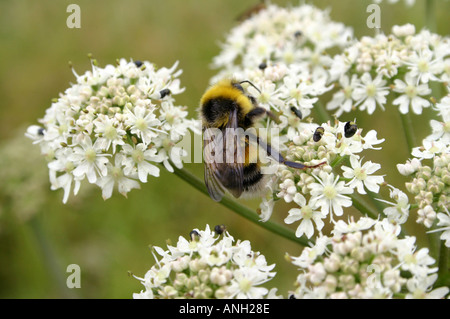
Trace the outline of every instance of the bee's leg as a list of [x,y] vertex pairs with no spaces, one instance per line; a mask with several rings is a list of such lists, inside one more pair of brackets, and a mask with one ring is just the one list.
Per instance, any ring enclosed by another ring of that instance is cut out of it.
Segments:
[[269,156],[276,160],[278,162],[292,168],[298,169],[315,168],[323,165],[327,163],[326,161],[323,162],[316,165],[305,165],[301,163],[289,161],[285,160],[284,158],[278,151],[271,147],[271,145],[262,140],[259,136],[256,136],[252,134],[248,134],[250,139],[257,142],[259,146],[265,150]]
[[327,163],[326,161],[316,165],[305,165],[301,163],[297,162],[289,161],[285,160],[283,156],[272,148],[269,144],[265,144],[266,149],[269,156],[270,156],[276,160],[280,163],[292,168],[299,169],[314,168],[318,167]]
[[261,138],[252,136],[254,137],[251,138],[256,138],[256,140],[260,147],[261,147],[266,150],[267,154],[277,161],[278,162],[292,168],[298,169],[315,168],[323,165],[327,163],[326,161],[323,162],[316,165],[305,165],[301,163],[289,161],[285,160],[283,156],[276,150],[272,148],[270,144],[264,142]]
[[327,163],[326,161],[323,162],[316,165],[308,166],[310,165],[305,165],[301,163],[289,161],[283,161],[285,162],[280,162],[287,166],[292,168],[299,169],[314,168],[319,167]]
[[279,123],[280,123],[279,118],[269,110],[265,110],[265,111],[268,117],[269,116],[274,122]]

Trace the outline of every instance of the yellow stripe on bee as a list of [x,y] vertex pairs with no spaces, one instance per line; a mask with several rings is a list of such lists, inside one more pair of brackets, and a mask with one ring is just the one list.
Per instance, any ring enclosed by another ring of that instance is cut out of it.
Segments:
[[259,148],[258,146],[251,143],[246,143],[245,150],[245,164],[256,163],[260,162],[259,161],[258,159],[259,153]]
[[221,98],[224,99],[230,99],[234,101],[239,105],[242,110],[243,114],[246,114],[251,111],[254,107],[250,100],[243,92],[236,88],[232,86],[232,81],[228,79],[220,81],[205,92],[200,101],[201,105],[204,105],[208,100]]

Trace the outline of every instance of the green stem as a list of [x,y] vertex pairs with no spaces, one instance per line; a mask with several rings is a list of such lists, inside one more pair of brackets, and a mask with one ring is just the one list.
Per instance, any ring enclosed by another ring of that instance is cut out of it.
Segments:
[[408,148],[408,153],[411,153],[412,149],[413,148],[417,146],[413,127],[411,118],[409,113],[403,114],[399,113],[400,115],[401,120]]
[[[254,211],[238,202],[231,199],[227,197],[223,197],[223,199],[219,203],[226,207],[230,209],[239,215],[249,220],[255,224],[268,230],[271,232],[297,243],[303,246],[308,246],[308,242],[313,242],[303,237],[297,238],[292,230],[286,228],[279,224],[269,221],[265,222],[261,222],[258,215]],[[193,174],[184,169],[179,169],[174,166],[174,172],[175,174],[193,187],[209,197],[209,194],[204,183]]]
[[360,195],[356,194],[353,194],[348,196],[352,199],[353,205],[354,207],[359,210],[362,214],[374,219],[378,219],[378,214],[362,199]]
[[379,199],[383,199],[379,196],[380,195],[370,191],[367,191],[367,195],[375,206],[378,211],[379,214],[383,213],[383,212],[386,207],[384,203],[378,200]]
[[42,226],[39,219],[39,216],[36,216],[29,221],[30,227],[43,256],[43,261],[48,271],[50,276],[55,284],[60,294],[64,298],[72,298],[76,297],[74,293],[67,287],[65,279],[63,275],[55,253],[50,244],[42,229]]
[[318,119],[320,123],[325,123],[332,119],[330,115],[328,113],[323,105],[320,101],[317,101],[315,104],[314,109],[316,112]]
[[347,161],[349,157],[348,155],[344,155],[344,156],[337,155],[337,156],[332,162],[330,165],[333,169],[337,166],[341,164],[344,160]]
[[450,278],[448,278],[448,266],[449,268],[448,260],[449,256],[448,251],[449,253],[449,248],[445,245],[445,241],[441,240],[440,250],[439,254],[438,273],[438,281],[436,286],[443,285],[448,285],[450,280]]
[[436,260],[440,259],[439,258],[440,250],[440,243],[439,234],[437,233],[431,232],[427,232],[428,243],[428,247],[430,252],[431,257],[432,257]]
[[425,19],[425,23],[430,32],[436,33],[437,29],[436,18],[436,11],[435,0],[426,0]]

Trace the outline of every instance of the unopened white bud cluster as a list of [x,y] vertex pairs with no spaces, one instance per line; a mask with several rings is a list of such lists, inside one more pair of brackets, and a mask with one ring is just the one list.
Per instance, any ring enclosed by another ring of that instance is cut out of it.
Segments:
[[434,228],[437,220],[437,226],[445,226],[439,230],[445,230],[441,237],[442,240],[446,240],[446,245],[450,247],[450,222],[448,209],[450,206],[450,96],[445,96],[440,102],[436,104],[436,109],[441,117],[441,120],[431,120],[430,122],[433,133],[423,140],[422,146],[414,148],[412,151],[413,158],[402,164],[397,165],[399,172],[403,175],[410,177],[410,181],[406,182],[406,188],[413,197],[414,201],[417,206],[417,222],[424,225],[427,228]]
[[142,292],[133,294],[133,298],[148,298],[152,299],[169,298],[203,299],[207,298],[222,299],[234,298],[239,299],[275,298],[276,289],[269,290],[261,285],[272,279],[276,273],[272,271],[275,265],[268,265],[264,256],[258,252],[253,252],[249,241],[237,241],[225,230],[220,236],[207,225],[204,231],[196,229],[191,232],[189,240],[180,236],[176,246],[168,246],[168,251],[156,246],[152,248],[161,258],[155,256],[156,264],[150,268],[143,278],[136,277],[146,287]]
[[[321,125],[304,123],[299,125],[298,134],[294,136],[288,145],[286,158],[292,161],[315,165],[321,163],[325,164],[317,168],[303,170],[290,168],[283,165],[279,166],[269,190],[270,196],[264,197],[260,207],[262,220],[266,220],[271,216],[274,198],[282,199],[287,203],[294,202],[297,206],[289,210],[289,214],[284,221],[289,224],[300,221],[296,231],[297,238],[304,235],[310,239],[315,231],[320,232],[325,224],[323,220],[328,216],[331,222],[335,222],[334,216],[342,216],[344,207],[352,206],[352,199],[348,196],[355,192],[366,194],[366,190],[377,193],[384,182],[383,175],[372,175],[382,167],[378,164],[368,161],[363,162],[361,154],[366,149],[381,149],[377,145],[385,140],[377,138],[377,132],[373,130],[364,135],[361,129],[351,122],[344,123],[336,120],[333,125],[329,122]],[[350,167],[343,165],[349,163]]]
[[362,217],[357,223],[352,221],[347,224],[341,221],[335,225],[334,236],[330,237],[324,236],[318,237],[314,246],[305,248],[299,257],[289,257],[293,264],[299,267],[300,271],[296,281],[296,288],[292,293],[295,298],[334,298],[338,299],[347,298],[442,298],[449,292],[448,286],[430,290],[437,278],[437,268],[430,267],[436,262],[429,256],[427,247],[417,250],[415,244],[416,238],[408,236],[399,240],[400,226],[392,223],[386,219],[380,221]]

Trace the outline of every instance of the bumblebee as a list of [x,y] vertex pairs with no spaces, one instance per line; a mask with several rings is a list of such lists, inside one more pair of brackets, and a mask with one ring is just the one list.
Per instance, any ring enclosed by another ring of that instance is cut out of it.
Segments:
[[203,131],[204,176],[207,189],[212,199],[219,202],[227,189],[235,198],[256,196],[266,184],[268,178],[261,171],[263,163],[257,157],[261,148],[272,158],[278,162],[293,168],[302,169],[318,167],[324,163],[312,166],[307,166],[302,163],[287,161],[272,147],[256,134],[248,132],[257,120],[266,115],[273,116],[269,111],[257,105],[256,99],[247,93],[242,85],[246,83],[253,86],[258,90],[251,82],[247,81],[240,82],[229,79],[224,79],[207,89],[200,101],[200,116],[202,121]]

